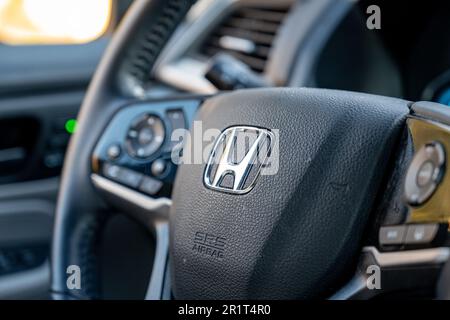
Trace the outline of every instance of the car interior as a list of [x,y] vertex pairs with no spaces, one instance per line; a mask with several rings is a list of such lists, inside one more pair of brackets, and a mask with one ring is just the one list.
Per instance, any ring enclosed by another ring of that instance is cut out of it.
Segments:
[[[435,0],[423,2],[379,0],[144,0],[55,1],[0,0],[0,299],[63,300],[119,299],[132,300],[185,300],[326,299],[337,300],[450,299],[450,176],[447,172],[450,150],[450,42],[444,39],[450,30],[450,2]],[[254,135],[243,144],[243,157],[233,154],[244,134]],[[250,163],[250,158],[263,157],[260,164]]]

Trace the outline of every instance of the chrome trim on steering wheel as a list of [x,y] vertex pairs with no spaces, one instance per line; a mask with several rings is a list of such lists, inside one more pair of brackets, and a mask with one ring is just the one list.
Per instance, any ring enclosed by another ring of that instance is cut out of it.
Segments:
[[96,187],[114,195],[122,199],[133,203],[143,209],[146,210],[163,214],[168,213],[169,210],[172,204],[172,200],[168,198],[152,198],[130,189],[96,174],[91,174],[91,179],[93,183]]
[[[392,252],[379,252],[377,248],[371,246],[369,247],[364,247],[362,251],[363,256],[367,254],[373,257],[373,263],[376,263],[381,269],[385,268],[408,267],[421,266],[419,267],[430,266],[435,266],[443,264],[449,260],[450,256],[450,248],[444,247],[416,250],[411,250]],[[367,287],[367,280],[369,275],[365,273],[365,266],[364,259],[362,259],[354,277],[344,286],[329,298],[329,300],[342,300],[359,299],[363,296],[369,298],[377,295],[377,290],[369,290]]]
[[417,250],[410,250],[394,252],[380,252],[374,247],[363,247],[363,253],[371,253],[374,257],[377,263],[381,267],[392,267],[409,265],[428,264],[440,264],[445,262],[449,259],[450,255],[450,248],[444,247],[427,249]]

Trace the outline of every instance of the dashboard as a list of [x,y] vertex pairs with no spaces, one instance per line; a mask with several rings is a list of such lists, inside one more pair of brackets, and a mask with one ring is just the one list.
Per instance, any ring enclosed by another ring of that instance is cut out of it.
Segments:
[[[222,1],[204,0],[198,3],[167,47],[154,71],[156,81],[182,92],[212,94],[218,90],[204,76],[214,55],[220,53],[227,53],[244,63],[252,70],[266,79],[271,86],[315,87],[357,91],[403,98],[411,100],[430,100],[450,104],[450,47],[438,34],[445,34],[450,28],[446,14],[450,9],[448,2],[434,0],[427,5],[411,3],[405,9],[401,2],[381,0],[374,1],[326,0],[281,1],[229,0]],[[370,30],[366,27],[367,7],[372,4],[378,5],[382,10],[381,30]]]
[[[231,55],[250,67],[255,72],[262,75],[270,83],[275,86],[305,86],[313,80],[309,77],[316,55],[336,25],[351,6],[350,1],[295,1],[289,0],[275,1],[256,1],[252,0],[234,1],[209,1],[205,0],[198,3],[191,11],[185,23],[177,32],[167,47],[154,71],[157,80],[180,90],[204,94],[210,94],[218,91],[204,77],[210,59],[220,51]],[[320,30],[315,27],[318,20],[322,21]]]

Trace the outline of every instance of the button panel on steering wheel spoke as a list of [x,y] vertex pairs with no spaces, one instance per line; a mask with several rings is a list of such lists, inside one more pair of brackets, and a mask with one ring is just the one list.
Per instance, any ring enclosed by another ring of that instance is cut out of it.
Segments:
[[173,132],[180,129],[188,129],[187,124],[192,122],[197,109],[202,99],[189,99],[187,100],[157,101],[145,101],[126,106],[119,111],[111,120],[97,144],[92,157],[93,172],[123,186],[153,197],[169,197],[176,171],[176,165],[171,161],[172,149],[180,143],[172,141],[171,137]]
[[437,104],[424,102],[420,102],[412,105],[413,115],[407,121],[407,125],[413,145],[415,153],[407,172],[404,183],[404,201],[409,207],[409,217],[408,222],[417,223],[441,222],[446,224],[450,219],[450,176],[448,173],[448,157],[450,153],[450,109]]
[[127,137],[125,143],[128,153],[132,156],[140,159],[144,159],[152,156],[162,145],[165,139],[165,128],[162,120],[158,116],[146,114],[145,115],[139,116],[132,124],[127,134]]

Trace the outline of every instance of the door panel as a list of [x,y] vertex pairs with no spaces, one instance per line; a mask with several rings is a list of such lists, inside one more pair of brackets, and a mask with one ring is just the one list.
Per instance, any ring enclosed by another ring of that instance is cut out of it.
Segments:
[[53,221],[54,203],[49,200],[21,199],[7,201],[1,200],[0,206],[0,299],[45,299],[49,297],[49,273],[48,255]]
[[132,1],[128,0],[114,1],[113,19],[107,32],[97,40],[82,45],[23,45],[13,46],[0,43],[0,299],[49,299],[49,250],[60,174],[66,149],[71,136],[65,126],[68,120],[76,118],[88,84],[118,22]]
[[8,183],[42,179],[57,176],[60,172],[64,155],[70,136],[64,127],[67,120],[76,118],[84,93],[77,91],[18,98],[14,98],[0,100],[0,183]]
[[14,98],[0,99],[0,299],[49,299],[49,277],[50,271],[48,263],[55,205],[58,190],[59,176],[70,135],[65,129],[66,120],[75,118],[84,95],[82,91],[51,93]]

